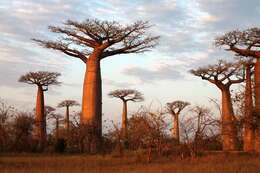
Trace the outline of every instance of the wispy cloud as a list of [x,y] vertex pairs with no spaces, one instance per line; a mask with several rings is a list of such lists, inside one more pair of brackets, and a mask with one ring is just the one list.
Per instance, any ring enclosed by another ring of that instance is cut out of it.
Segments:
[[122,71],[123,74],[134,77],[138,79],[143,83],[155,83],[162,80],[176,80],[183,79],[184,77],[180,72],[176,70],[176,66],[172,65],[164,64],[159,64],[155,66],[154,67],[146,68],[135,66],[124,68]]

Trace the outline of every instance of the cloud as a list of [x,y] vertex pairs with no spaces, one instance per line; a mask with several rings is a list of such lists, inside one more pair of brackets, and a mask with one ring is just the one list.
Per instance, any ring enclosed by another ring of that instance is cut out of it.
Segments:
[[203,29],[211,30],[219,32],[220,31],[224,31],[233,30],[239,28],[255,27],[259,20],[260,10],[259,11],[260,5],[260,1],[258,0],[245,1],[243,0],[228,0],[230,1],[222,0],[212,0],[210,3],[206,0],[197,0],[197,5],[200,10],[201,10],[202,14],[199,19],[200,23],[203,27]]
[[112,86],[119,88],[127,88],[133,85],[136,85],[134,83],[124,82],[120,82],[106,78],[103,78],[102,80],[105,85]]
[[[220,49],[216,48],[212,45],[214,38],[219,34],[238,28],[242,29],[254,26],[259,27],[260,1],[256,0],[247,1],[243,0],[210,0],[195,0],[191,1],[173,0],[140,0],[136,1],[124,0],[110,0],[100,1],[90,0],[86,1],[82,0],[2,0],[0,4],[0,73],[5,75],[0,75],[0,87],[16,89],[16,91],[26,89],[21,87],[28,87],[28,85],[18,83],[17,80],[21,75],[31,71],[43,70],[64,72],[67,64],[64,54],[41,48],[37,45],[31,42],[31,38],[47,39],[54,39],[57,35],[48,31],[47,25],[61,25],[65,20],[70,19],[79,21],[88,18],[97,18],[103,20],[116,20],[123,24],[128,24],[138,20],[148,20],[153,25],[149,31],[154,35],[161,35],[160,43],[151,54],[144,54],[149,56],[156,52],[158,65],[154,66],[148,66],[150,61],[146,60],[141,61],[143,66],[133,66],[132,60],[126,60],[129,67],[123,69],[122,74],[126,77],[133,77],[139,81],[135,82],[124,81],[119,78],[113,78],[113,75],[118,76],[113,72],[111,78],[103,78],[103,84],[119,88],[125,88],[129,86],[151,83],[164,80],[176,80],[185,79],[188,70],[209,64],[214,64],[218,58],[229,58],[233,56],[232,52],[228,53]],[[69,79],[76,79],[70,83],[62,83],[70,89],[80,87],[75,72],[70,78],[64,77],[64,81],[69,81]],[[67,94],[66,89],[59,90]]]
[[139,79],[141,83],[153,83],[157,81],[166,80],[176,80],[183,79],[184,77],[180,72],[176,70],[176,66],[167,64],[160,64],[150,69],[145,68],[141,67],[133,66],[132,67],[128,67],[122,70],[122,73],[126,75],[135,77]]

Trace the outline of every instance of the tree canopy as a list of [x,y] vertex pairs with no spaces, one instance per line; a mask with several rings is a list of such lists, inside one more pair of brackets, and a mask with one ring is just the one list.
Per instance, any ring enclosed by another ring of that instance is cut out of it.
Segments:
[[77,101],[73,100],[65,100],[61,102],[58,104],[58,107],[66,107],[75,106],[79,106],[80,105]]
[[29,84],[35,84],[39,86],[59,85],[60,83],[57,79],[61,74],[56,72],[40,71],[36,72],[30,72],[24,75],[22,75],[18,81],[21,82],[23,82]]
[[228,32],[223,35],[216,38],[215,40],[215,44],[217,47],[224,46],[228,46],[228,48],[226,50],[235,52],[242,56],[260,57],[260,28],[251,28],[243,31],[237,30],[236,30]]
[[213,65],[209,65],[205,67],[199,68],[196,70],[190,70],[190,72],[196,76],[200,77],[204,80],[206,80],[216,85],[220,88],[222,88],[225,84],[225,86],[229,86],[232,84],[236,83],[240,83],[244,81],[244,76],[243,65],[239,62],[233,63],[229,63],[223,60],[219,60],[217,64]]
[[48,41],[44,40],[32,39],[37,42],[44,47],[53,49],[61,51],[70,56],[81,59],[82,61],[86,63],[89,55],[95,50],[101,50],[102,52],[99,57],[100,59],[117,54],[138,53],[144,52],[157,45],[158,36],[150,36],[145,31],[151,27],[147,21],[138,21],[130,25],[126,25],[124,26],[115,21],[103,21],[96,19],[88,19],[82,22],[79,22],[68,20],[65,22],[63,27],[49,26],[50,31],[56,33],[63,35],[55,41]]
[[172,114],[173,115],[178,114],[187,106],[191,104],[188,102],[178,100],[170,103],[167,103],[166,106],[167,112]]
[[121,89],[123,90],[118,90],[112,91],[107,95],[111,97],[120,98],[122,100],[128,102],[126,101],[130,101],[137,102],[142,101],[144,100],[143,95],[142,93],[136,90],[130,89]]

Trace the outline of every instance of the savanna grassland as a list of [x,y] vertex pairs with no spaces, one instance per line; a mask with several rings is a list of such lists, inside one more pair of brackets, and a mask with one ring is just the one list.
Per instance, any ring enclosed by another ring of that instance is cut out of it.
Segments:
[[113,172],[130,173],[141,173],[145,172],[150,173],[167,173],[171,172],[178,173],[258,173],[260,169],[260,157],[255,155],[245,154],[242,153],[238,154],[221,153],[212,155],[212,154],[194,158],[178,159],[172,157],[164,158],[153,158],[152,163],[147,163],[143,157],[137,155],[131,156],[126,156],[120,157],[109,155],[104,156],[100,155],[48,155],[26,154],[14,155],[2,155],[0,159],[0,172],[3,173],[86,173],[84,172],[93,173],[104,172],[108,173]]

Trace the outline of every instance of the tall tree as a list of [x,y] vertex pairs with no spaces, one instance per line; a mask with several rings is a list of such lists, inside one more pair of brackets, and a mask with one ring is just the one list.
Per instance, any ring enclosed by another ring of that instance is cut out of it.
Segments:
[[180,135],[179,132],[179,118],[180,112],[187,106],[191,104],[188,102],[186,102],[178,100],[170,103],[168,103],[166,104],[167,112],[172,115],[173,120],[174,124],[173,122],[173,127],[172,131],[173,133],[172,135],[174,139],[178,142],[179,142]]
[[37,94],[36,106],[35,111],[35,138],[38,142],[38,148],[40,151],[43,150],[46,139],[46,130],[45,123],[44,118],[45,120],[44,101],[44,92],[48,90],[48,86],[53,85],[57,85],[61,83],[57,81],[57,79],[60,75],[60,73],[43,71],[39,71],[37,72],[30,72],[20,77],[19,82],[23,82],[29,84],[37,85],[38,89]]
[[154,47],[157,43],[158,36],[151,36],[146,32],[151,26],[148,22],[138,21],[130,25],[124,26],[115,21],[110,22],[108,21],[102,21],[95,19],[88,19],[82,22],[78,22],[69,20],[65,22],[63,27],[50,26],[49,28],[52,32],[63,35],[57,41],[50,41],[34,39],[34,40],[44,47],[60,51],[70,56],[81,60],[86,65],[86,69],[83,87],[82,108],[82,112],[81,123],[90,125],[96,127],[95,135],[99,141],[102,134],[102,91],[101,82],[100,61],[107,57],[120,54],[139,53],[149,50]]
[[108,96],[121,99],[123,103],[122,120],[122,128],[125,138],[127,135],[127,102],[130,101],[135,102],[139,102],[144,100],[143,95],[142,93],[136,90],[130,89],[121,89],[123,90],[119,90],[111,91],[108,95]]
[[59,138],[59,127],[60,119],[63,117],[59,114],[55,113],[52,114],[48,117],[55,120],[55,134],[56,142]]
[[233,84],[240,83],[244,81],[244,76],[242,72],[242,67],[240,63],[241,62],[233,63],[228,63],[222,60],[221,60],[215,65],[210,65],[206,67],[197,69],[198,70],[191,70],[190,72],[196,76],[200,77],[204,80],[206,80],[214,84],[221,90],[222,96],[222,128],[223,146],[223,150],[237,150],[238,148],[237,134],[236,125],[236,119],[234,115],[231,99],[230,92],[230,86]]
[[253,105],[252,86],[252,75],[253,71],[251,70],[254,68],[254,64],[252,61],[248,61],[243,64],[245,64],[246,78],[245,76],[246,82],[245,90],[244,107],[244,134],[243,138],[244,144],[243,148],[245,152],[254,150],[254,144],[255,134],[253,122]]
[[255,150],[260,153],[260,28],[251,28],[243,31],[236,30],[234,31],[228,32],[223,35],[216,38],[215,41],[215,45],[220,47],[221,46],[225,46],[227,51],[232,51],[239,55],[249,57],[255,58],[256,60],[255,68],[254,73],[255,80],[254,81],[255,86],[254,90],[255,94],[255,103],[256,129]]
[[58,104],[58,107],[66,107],[66,111],[65,122],[65,128],[67,132],[67,135],[69,135],[70,129],[70,120],[69,115],[70,117],[69,111],[69,107],[75,106],[79,106],[80,105],[77,101],[73,100],[65,100],[61,102]]

